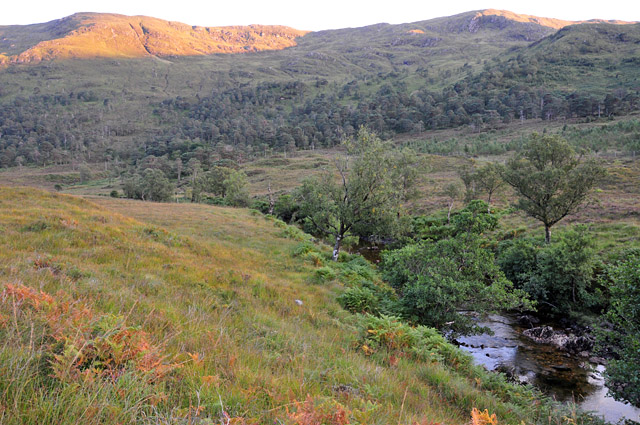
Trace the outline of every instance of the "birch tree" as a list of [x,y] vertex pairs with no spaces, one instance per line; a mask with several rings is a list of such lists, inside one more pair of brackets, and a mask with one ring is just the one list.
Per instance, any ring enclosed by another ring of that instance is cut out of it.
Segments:
[[318,177],[305,180],[298,193],[302,214],[323,235],[333,239],[334,245],[332,259],[337,261],[344,238],[351,234],[381,237],[392,236],[398,229],[401,205],[397,190],[406,190],[397,179],[398,173],[394,171],[395,161],[391,146],[381,140],[373,133],[361,127],[356,138],[345,142],[346,153],[334,158],[333,167],[327,169]]

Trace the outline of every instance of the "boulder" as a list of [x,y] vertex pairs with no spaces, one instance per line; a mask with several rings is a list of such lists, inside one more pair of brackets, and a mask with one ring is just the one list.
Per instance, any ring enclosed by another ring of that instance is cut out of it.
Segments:
[[554,346],[559,349],[574,355],[580,355],[583,357],[588,357],[589,353],[593,348],[594,342],[592,338],[587,336],[577,336],[573,334],[568,335],[561,331],[555,331],[551,326],[543,326],[529,329],[523,331],[523,334],[537,343],[544,344],[549,344]]

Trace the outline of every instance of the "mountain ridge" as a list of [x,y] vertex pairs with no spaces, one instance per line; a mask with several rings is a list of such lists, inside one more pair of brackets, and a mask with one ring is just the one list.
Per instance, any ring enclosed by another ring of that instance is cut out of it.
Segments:
[[[54,59],[107,57],[116,58],[130,58],[150,56],[193,56],[220,53],[242,53],[252,51],[277,50],[296,45],[295,39],[308,32],[282,26],[257,25],[241,26],[211,27],[190,26],[186,24],[144,16],[130,16],[115,14],[102,14],[85,12],[75,14],[59,20],[28,26],[10,26],[0,27],[0,63],[31,63]],[[30,28],[41,34],[40,40],[32,35],[32,39],[22,43],[29,43],[34,45],[19,45],[23,35]]]
[[[311,32],[278,25],[265,25],[202,27],[140,15],[132,16],[108,13],[81,12],[60,19],[40,24],[0,26],[0,64],[19,63],[35,63],[56,59],[83,58],[134,58],[152,56],[164,57],[181,56],[197,56],[224,53],[241,53],[283,49],[296,46],[299,39],[310,33],[318,34],[354,30],[349,28]],[[568,25],[606,23],[619,25],[635,23],[626,21],[593,19],[585,21],[571,21],[520,14],[504,10],[484,9],[443,17],[403,24],[376,24],[355,29],[359,30],[393,28],[407,28],[406,33],[417,35],[427,32],[442,33],[476,33],[485,27],[506,32],[508,38],[534,42]]]

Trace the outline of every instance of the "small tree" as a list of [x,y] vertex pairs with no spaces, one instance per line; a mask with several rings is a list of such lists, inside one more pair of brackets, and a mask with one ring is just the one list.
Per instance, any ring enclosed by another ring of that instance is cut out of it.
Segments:
[[246,174],[244,172],[231,169],[231,170],[227,177],[223,182],[224,192],[224,196],[227,203],[232,206],[245,207],[249,204],[249,194],[247,188],[248,183]]
[[394,178],[398,183],[397,195],[400,197],[401,203],[415,198],[419,195],[416,187],[416,183],[422,172],[426,171],[426,166],[424,160],[411,148],[406,147],[395,152],[393,156],[394,166],[393,164]]
[[487,198],[488,211],[490,214],[492,196],[504,185],[504,181],[501,176],[502,172],[502,168],[500,165],[493,163],[488,163],[476,171],[474,177],[478,189],[487,193],[488,197]]
[[147,168],[142,175],[135,174],[126,180],[123,187],[124,192],[126,197],[148,201],[164,202],[172,200],[174,192],[174,187],[162,171],[158,169],[153,169]]
[[454,234],[436,241],[429,240],[407,245],[400,249],[383,252],[382,272],[384,279],[396,289],[403,315],[415,323],[450,330],[459,333],[473,333],[481,330],[468,315],[460,314],[461,309],[485,313],[501,309],[533,308],[523,291],[514,289],[512,284],[495,263],[494,254],[487,248],[482,234],[495,228],[498,222],[496,215],[487,214],[486,202],[475,200],[452,219]]
[[568,142],[556,135],[544,135],[532,134],[521,152],[509,161],[502,175],[505,181],[514,188],[520,196],[518,207],[524,211],[530,216],[542,222],[545,228],[545,242],[550,244],[551,232],[550,228],[568,215],[576,211],[579,206],[583,203],[596,182],[604,176],[604,169],[591,160],[582,162]]
[[92,177],[93,175],[91,170],[87,164],[84,163],[79,166],[80,178],[81,182],[84,183],[88,182]]
[[452,209],[456,200],[461,199],[463,191],[459,183],[450,183],[444,188],[443,193],[447,198],[448,209],[447,216],[447,224],[450,224],[450,218]]
[[473,200],[478,199],[477,194],[478,190],[477,186],[477,182],[475,178],[475,166],[473,162],[472,162],[462,166],[462,167],[457,170],[457,172],[465,187],[464,198],[465,202],[469,202]]
[[383,142],[374,134],[361,127],[356,138],[345,141],[346,153],[342,156],[335,159],[335,170],[327,170],[319,177],[306,180],[298,192],[301,209],[301,215],[306,217],[319,232],[334,239],[333,260],[337,261],[342,242],[347,235],[351,233],[362,235],[389,236],[396,230],[400,215],[400,200],[394,187],[394,159],[389,145]]

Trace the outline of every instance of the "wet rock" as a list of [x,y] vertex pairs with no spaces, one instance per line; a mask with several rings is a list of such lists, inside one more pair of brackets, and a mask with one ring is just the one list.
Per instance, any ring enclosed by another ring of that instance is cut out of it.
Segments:
[[562,333],[554,331],[553,327],[547,326],[543,326],[541,327],[536,327],[523,331],[523,335],[531,339],[535,342],[543,344],[551,344],[555,345],[559,344],[564,343],[563,338],[567,337]]
[[592,350],[594,343],[592,339],[586,336],[576,336],[572,334],[567,337],[567,339],[562,348],[564,350],[575,354],[580,353],[586,352],[586,355],[582,357],[588,357],[588,352]]
[[553,345],[555,347],[568,353],[575,355],[579,355],[582,357],[588,357],[590,352],[593,348],[594,343],[593,339],[587,336],[577,336],[573,334],[568,335],[560,331],[556,331],[549,326],[544,326],[525,330],[523,334],[537,343]]
[[518,375],[514,366],[513,366],[501,364],[496,367],[494,371],[497,372],[504,374],[509,382],[520,384],[521,383],[519,379]]
[[563,365],[552,365],[551,367],[556,370],[559,371],[571,371],[571,369],[569,366]]
[[607,364],[607,360],[605,358],[596,356],[594,356],[589,358],[589,362],[600,365],[605,365]]

